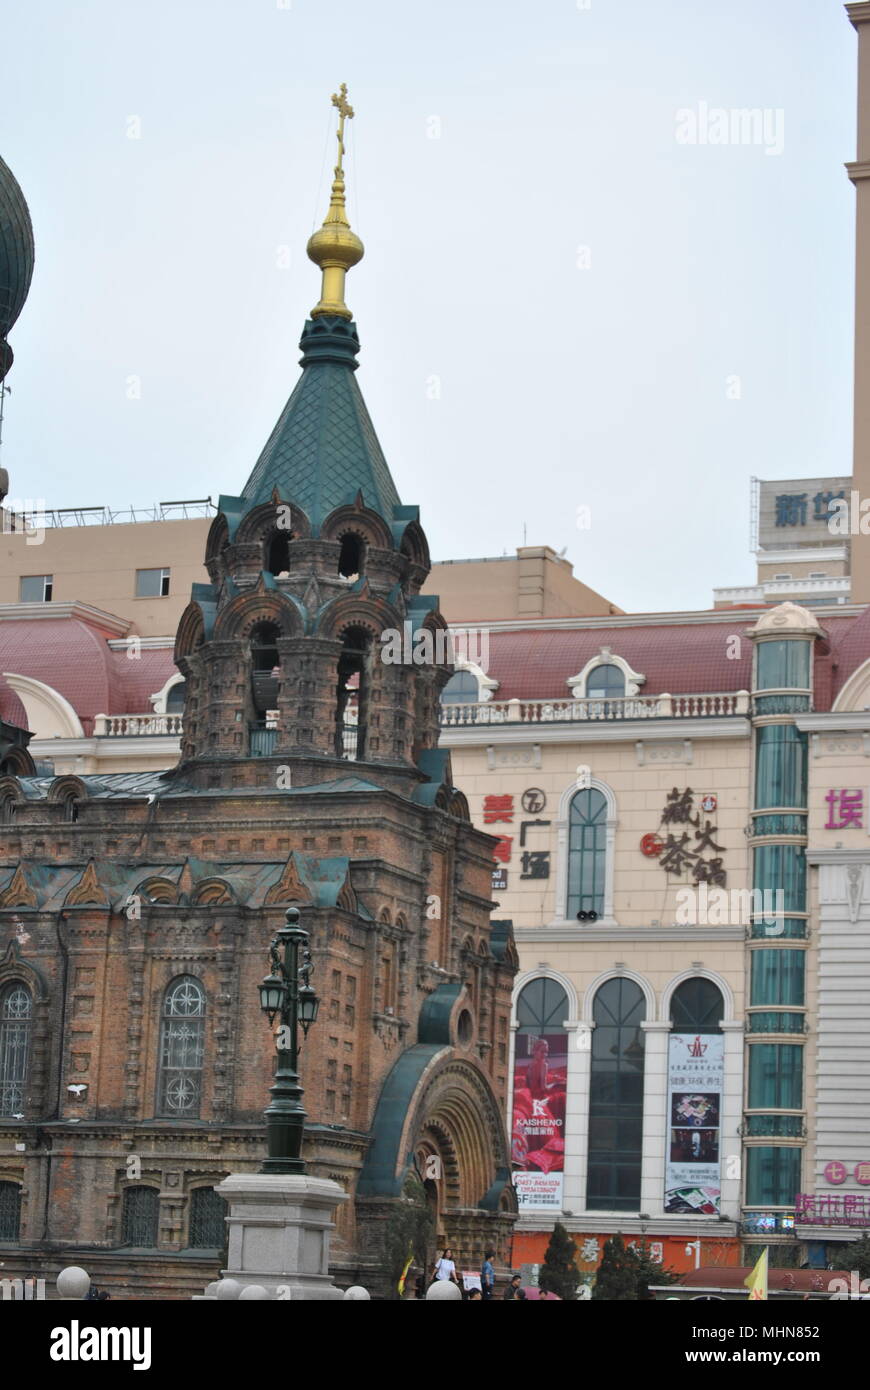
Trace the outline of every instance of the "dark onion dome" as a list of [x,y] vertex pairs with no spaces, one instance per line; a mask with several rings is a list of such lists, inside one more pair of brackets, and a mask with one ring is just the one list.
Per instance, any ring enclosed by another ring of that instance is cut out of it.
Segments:
[[21,189],[8,166],[0,158],[0,381],[5,375],[12,361],[12,351],[6,341],[7,334],[17,320],[26,298],[32,278],[34,262],[34,242],[30,214]]

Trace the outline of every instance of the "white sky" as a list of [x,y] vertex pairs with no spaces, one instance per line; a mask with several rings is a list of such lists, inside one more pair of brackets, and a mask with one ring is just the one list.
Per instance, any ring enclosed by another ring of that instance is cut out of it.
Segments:
[[[842,165],[854,156],[856,36],[838,0],[590,0],[439,1],[323,0],[95,0],[77,5],[44,0],[4,11],[0,151],[23,187],[34,220],[37,254],[32,294],[10,338],[16,354],[3,445],[12,498],[44,498],[49,506],[145,504],[240,491],[297,377],[297,338],[320,287],[304,243],[325,212],[334,144],[330,94],[345,80],[357,115],[349,127],[349,210],[367,256],[348,278],[348,298],[364,345],[358,377],[403,501],[419,504],[434,559],[498,555],[524,542],[566,548],[578,576],[628,611],[710,606],[712,586],[754,582],[748,538],[749,477],[797,477],[851,472],[854,195]],[[678,144],[676,111],[700,106],[779,111],[785,148]],[[579,506],[591,508],[591,529],[576,528]],[[141,378],[141,400],[126,398],[130,376]],[[739,376],[740,400],[728,398],[728,377]],[[132,116],[141,120],[141,139],[126,136]],[[290,247],[289,268],[279,268],[279,247]]]

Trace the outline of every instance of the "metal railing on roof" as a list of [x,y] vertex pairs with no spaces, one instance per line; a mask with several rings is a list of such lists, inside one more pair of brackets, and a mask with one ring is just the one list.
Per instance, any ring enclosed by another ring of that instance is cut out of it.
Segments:
[[214,515],[217,509],[209,496],[204,499],[187,499],[159,502],[152,506],[115,509],[105,506],[46,508],[39,499],[10,499],[9,506],[3,509],[3,530],[11,532],[37,529],[124,524],[207,517]]

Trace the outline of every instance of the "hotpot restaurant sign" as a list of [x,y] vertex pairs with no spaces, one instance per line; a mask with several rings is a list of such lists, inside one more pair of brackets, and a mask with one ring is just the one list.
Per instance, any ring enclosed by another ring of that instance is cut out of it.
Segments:
[[564,1126],[567,1073],[567,1033],[560,1031],[541,1035],[517,1033],[514,1073],[511,1151],[513,1174],[519,1210],[544,1209],[561,1211],[563,1198]]
[[668,1066],[668,1148],[665,1175],[665,1211],[670,1213],[714,1215],[719,1213],[721,1195],[720,1172],[720,1116],[724,1069],[724,1047],[723,1034],[670,1034]]

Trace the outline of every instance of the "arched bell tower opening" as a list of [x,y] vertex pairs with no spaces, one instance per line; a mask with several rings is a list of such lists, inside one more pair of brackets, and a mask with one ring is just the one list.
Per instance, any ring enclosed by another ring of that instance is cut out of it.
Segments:
[[352,532],[345,532],[340,538],[340,550],[338,572],[341,577],[350,580],[357,579],[364,574],[365,543],[360,536]]
[[354,626],[346,629],[342,639],[342,650],[338,664],[335,745],[336,755],[350,761],[362,760],[366,757],[368,707],[370,690],[372,636],[365,628]]
[[275,577],[288,574],[290,569],[290,542],[293,538],[292,534],[286,529],[276,529],[266,540],[266,571]]
[[266,621],[258,623],[252,630],[250,638],[252,699],[256,729],[268,728],[267,715],[277,709],[280,669],[280,660],[277,646],[280,630],[276,623]]

